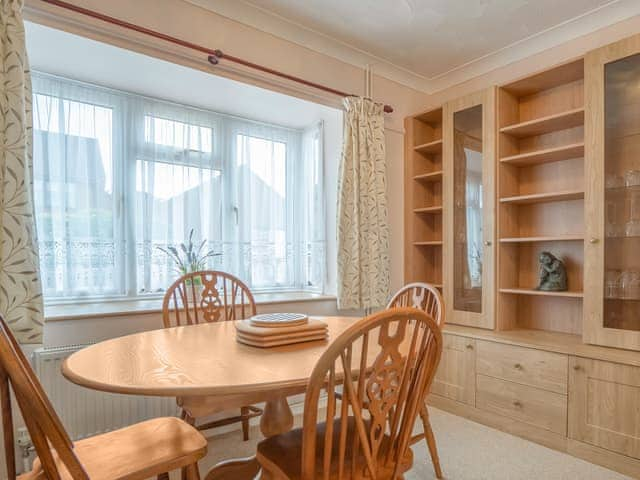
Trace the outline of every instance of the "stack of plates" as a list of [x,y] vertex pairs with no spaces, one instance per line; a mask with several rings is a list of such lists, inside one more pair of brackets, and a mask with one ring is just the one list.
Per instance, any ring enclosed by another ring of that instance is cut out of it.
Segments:
[[263,348],[280,346],[305,342],[326,340],[328,336],[328,329],[326,324],[318,320],[313,320],[302,314],[284,313],[257,315],[249,319],[236,322],[237,338],[238,342],[248,345]]

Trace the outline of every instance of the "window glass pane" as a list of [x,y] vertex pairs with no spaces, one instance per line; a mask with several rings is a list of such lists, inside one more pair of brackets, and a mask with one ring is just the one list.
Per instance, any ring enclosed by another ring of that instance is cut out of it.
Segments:
[[114,190],[113,127],[113,112],[111,108],[37,94],[33,98],[34,132],[34,195],[41,261],[43,292],[48,297],[57,297],[104,294],[118,294],[123,292],[123,283],[119,277],[116,202]]
[[149,116],[145,116],[145,142],[160,146],[166,146],[201,152],[212,153],[212,128],[191,125],[181,122]]

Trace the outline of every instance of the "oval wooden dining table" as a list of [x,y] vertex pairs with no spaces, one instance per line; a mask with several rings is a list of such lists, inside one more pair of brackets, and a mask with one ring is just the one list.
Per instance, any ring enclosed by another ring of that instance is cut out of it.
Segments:
[[[225,410],[256,403],[267,402],[259,425],[263,436],[268,437],[289,431],[293,425],[293,416],[286,397],[305,392],[311,372],[328,345],[357,319],[353,317],[313,317],[328,323],[329,340],[311,342],[265,349],[243,345],[236,341],[235,322],[209,323],[150,331],[107,340],[85,348],[71,355],[64,363],[62,369],[63,375],[74,383],[91,389],[120,394],[173,397],[207,397],[207,403]],[[253,479],[260,471],[255,457],[245,459],[229,460],[216,465],[207,475],[207,480],[236,479]]]

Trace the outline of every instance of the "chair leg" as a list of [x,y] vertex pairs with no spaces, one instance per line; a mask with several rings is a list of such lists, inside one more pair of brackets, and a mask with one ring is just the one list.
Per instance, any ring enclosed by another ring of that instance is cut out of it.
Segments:
[[249,440],[249,428],[250,426],[249,421],[249,417],[250,411],[248,407],[242,407],[241,410],[241,415],[242,419],[241,421],[242,425],[243,439],[245,442]]
[[437,479],[442,479],[443,477],[436,445],[436,440],[431,426],[427,407],[425,405],[420,409],[420,414],[422,421],[426,440],[434,468]]
[[200,480],[200,475],[198,465],[196,462],[185,467],[184,468],[183,470],[186,474],[186,480]]

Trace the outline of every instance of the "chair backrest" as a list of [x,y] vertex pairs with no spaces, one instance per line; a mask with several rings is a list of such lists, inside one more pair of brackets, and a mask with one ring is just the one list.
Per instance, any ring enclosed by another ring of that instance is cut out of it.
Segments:
[[51,480],[60,480],[60,475],[51,448],[55,451],[74,480],[88,480],[88,475],[73,450],[73,444],[51,404],[33,370],[3,318],[0,315],[0,401],[2,410],[5,457],[7,462],[8,478],[11,480],[16,478],[10,391],[11,385],[33,443],[47,478]]
[[442,296],[438,289],[434,286],[430,284],[417,282],[408,284],[401,288],[393,297],[388,304],[386,308],[411,307],[422,310],[435,320],[440,329],[445,325],[445,317],[444,304]]
[[[414,423],[434,377],[442,350],[442,335],[434,319],[421,310],[410,308],[398,308],[381,312],[362,319],[350,327],[333,342],[319,360],[310,378],[305,398],[302,451],[302,480],[321,478],[382,478],[397,478],[401,473],[401,463],[407,456]],[[326,425],[322,445],[317,443],[319,411],[319,401],[322,391],[327,391]],[[340,409],[336,404],[336,385],[343,384]],[[333,438],[339,427],[340,434],[336,444]],[[351,472],[344,472],[345,466],[351,464]],[[321,465],[316,465],[316,458],[322,458]],[[349,439],[349,424],[353,425]]]
[[254,298],[248,287],[236,277],[225,272],[217,271],[199,271],[184,275],[177,280],[168,288],[163,300],[163,321],[165,327],[169,327],[219,321],[234,320],[248,318],[256,314],[256,307]]

